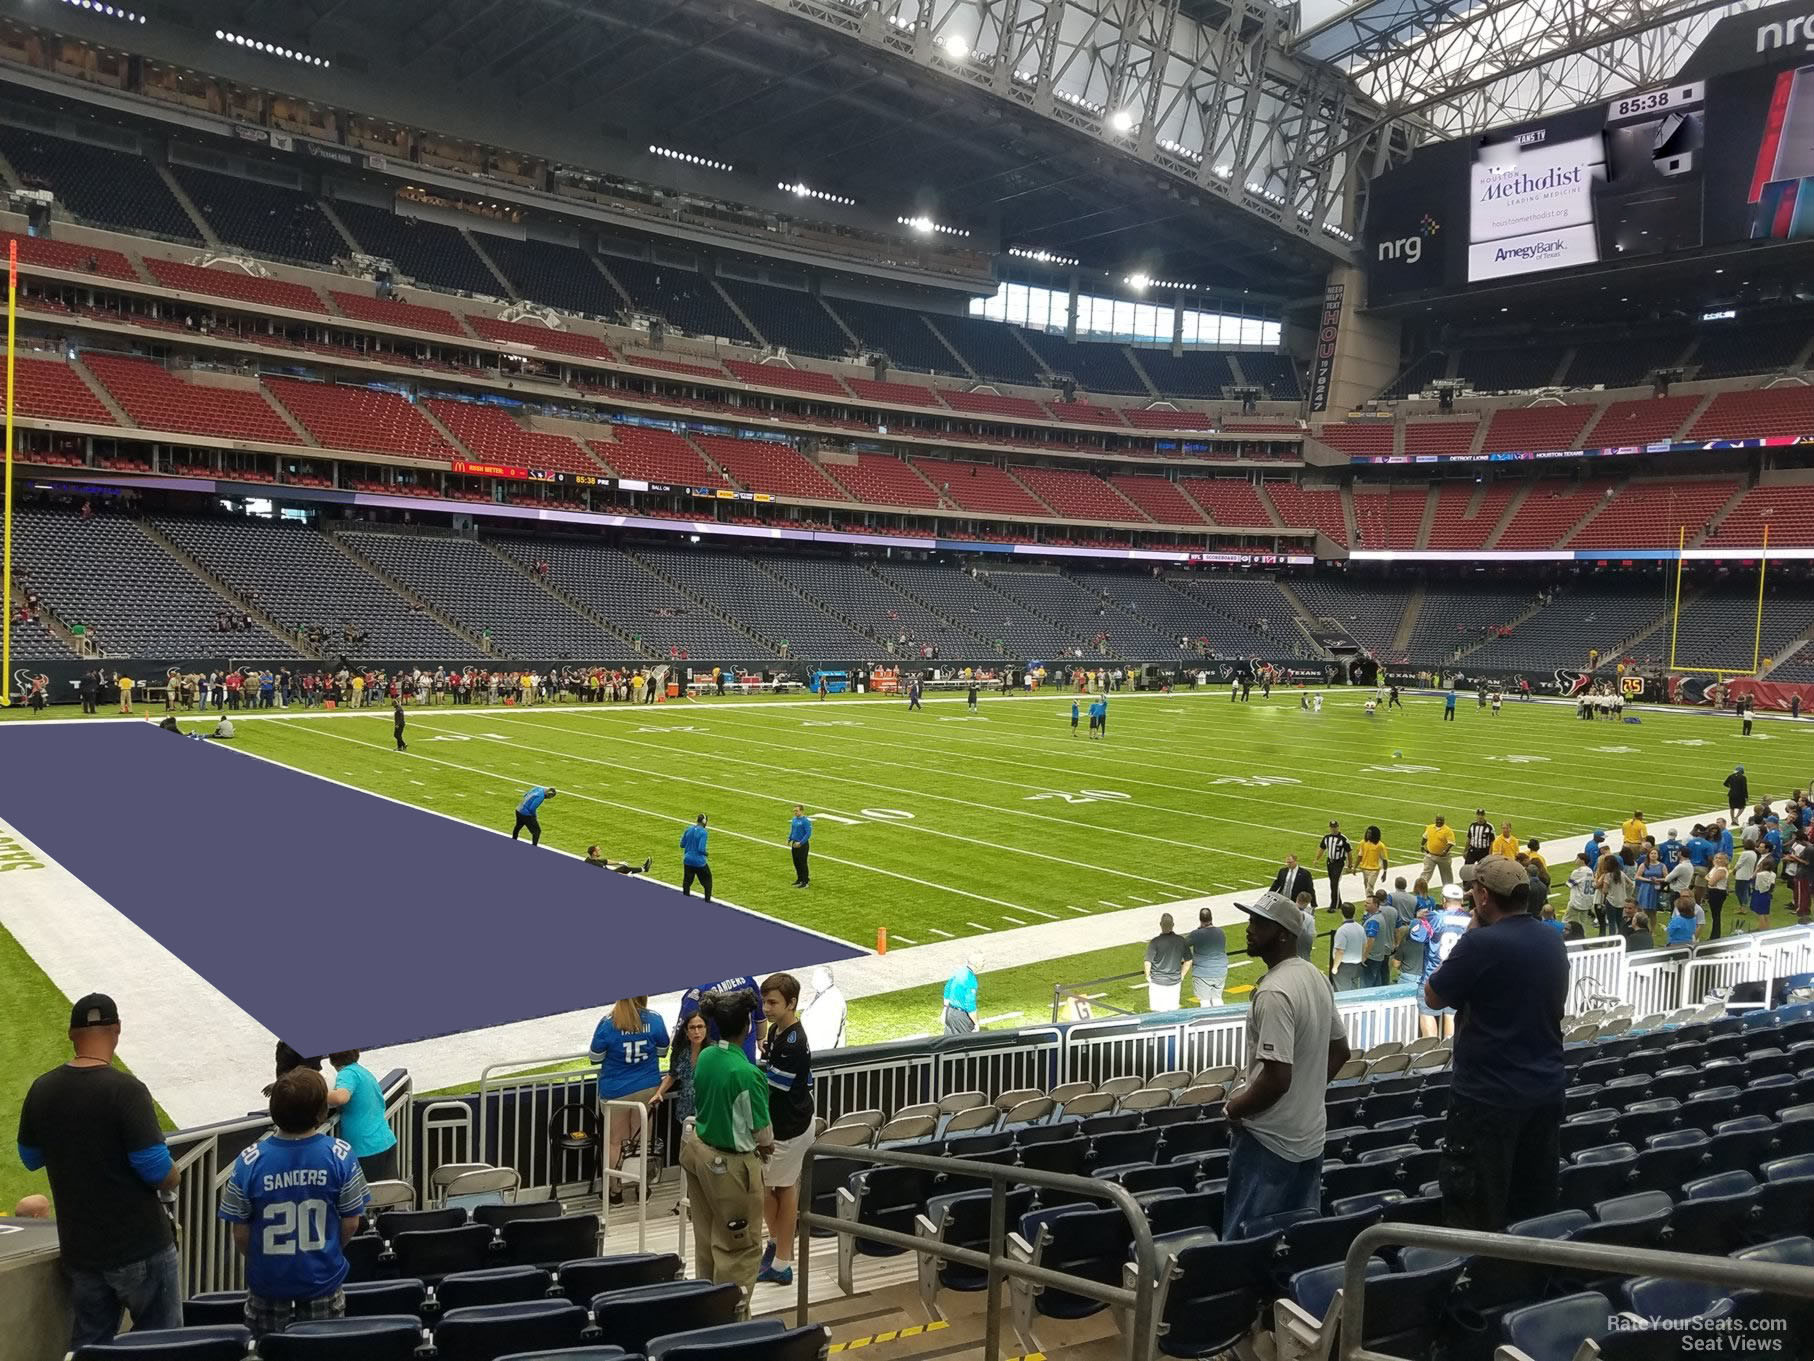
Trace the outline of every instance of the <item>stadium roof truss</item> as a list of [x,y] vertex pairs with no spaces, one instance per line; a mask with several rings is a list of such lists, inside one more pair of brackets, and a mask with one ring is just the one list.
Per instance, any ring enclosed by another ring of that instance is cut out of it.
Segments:
[[1370,165],[1370,146],[1387,132],[1375,109],[1336,68],[1292,57],[1287,50],[1296,9],[1262,0],[754,0],[960,82],[1101,141],[1339,259],[1346,258],[1358,175]]
[[1359,0],[1298,37],[1290,49],[1299,58],[1330,64],[1346,72],[1384,120],[1405,120],[1414,140],[1457,137],[1604,100],[1623,91],[1668,83],[1718,19],[1759,7],[1763,0]]

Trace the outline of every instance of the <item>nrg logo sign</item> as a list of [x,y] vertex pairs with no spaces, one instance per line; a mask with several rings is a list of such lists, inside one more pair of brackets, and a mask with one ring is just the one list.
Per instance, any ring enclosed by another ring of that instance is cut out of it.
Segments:
[[1786,20],[1763,24],[1757,29],[1755,37],[1755,51],[1760,54],[1772,48],[1791,46],[1801,39],[1805,50],[1814,51],[1814,16],[1793,16]]
[[1433,239],[1440,232],[1440,224],[1428,213],[1421,218],[1417,232],[1396,240],[1384,240],[1378,243],[1377,256],[1378,261],[1401,261],[1413,265],[1419,263],[1422,256],[1424,239]]

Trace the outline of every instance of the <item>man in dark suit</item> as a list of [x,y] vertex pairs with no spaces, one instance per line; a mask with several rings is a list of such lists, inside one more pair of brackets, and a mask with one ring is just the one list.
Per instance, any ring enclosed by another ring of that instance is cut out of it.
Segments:
[[1294,901],[1300,893],[1309,893],[1312,908],[1316,906],[1314,879],[1309,870],[1299,865],[1296,855],[1289,855],[1270,886],[1270,890]]

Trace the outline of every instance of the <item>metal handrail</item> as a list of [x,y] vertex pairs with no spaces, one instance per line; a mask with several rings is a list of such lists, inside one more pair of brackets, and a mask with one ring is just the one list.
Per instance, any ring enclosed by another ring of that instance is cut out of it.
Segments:
[[[1117,1183],[1035,1169],[879,1149],[834,1149],[834,1155],[988,1182],[992,1196],[988,1252],[983,1252],[811,1212],[813,1164],[818,1148],[807,1147],[800,1176],[796,1288],[799,1319],[808,1318],[811,1233],[818,1228],[987,1271],[988,1292],[983,1361],[1000,1361],[1001,1280],[1013,1277],[1099,1301],[1114,1308],[1133,1308],[1129,1361],[1151,1361],[1157,1334],[1152,1304],[1159,1277],[1158,1254],[1146,1216],[1131,1193]],[[1006,1193],[1011,1185],[1073,1192],[1088,1200],[1108,1199],[1126,1215],[1132,1228],[1137,1285],[1131,1290],[1020,1262],[1007,1255]]]
[[[646,1251],[649,1180],[648,1172],[649,1164],[650,1109],[647,1102],[609,1099],[600,1103],[604,1113],[605,1126],[602,1132],[599,1165],[604,1203],[601,1207],[601,1223],[609,1219],[610,1191],[614,1181],[622,1180],[638,1186],[637,1213],[638,1253]],[[610,1126],[609,1113],[615,1110],[629,1110],[635,1114],[637,1125],[638,1152],[636,1170],[619,1169],[612,1164],[615,1150],[610,1147]]]
[[1814,1298],[1814,1268],[1606,1244],[1586,1243],[1402,1223],[1379,1223],[1365,1229],[1353,1240],[1343,1264],[1340,1361],[1396,1361],[1390,1356],[1364,1348],[1366,1265],[1376,1251],[1389,1246],[1416,1246],[1446,1250],[1459,1257],[1484,1256],[1551,1267],[1578,1268],[1594,1273],[1619,1276],[1652,1275],[1707,1282],[1750,1290]]

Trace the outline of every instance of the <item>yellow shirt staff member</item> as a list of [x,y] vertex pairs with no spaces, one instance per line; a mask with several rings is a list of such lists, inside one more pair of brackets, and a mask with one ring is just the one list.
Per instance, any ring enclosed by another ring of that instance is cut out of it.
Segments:
[[1440,873],[1441,882],[1445,885],[1453,882],[1452,865],[1452,854],[1455,842],[1453,830],[1447,824],[1443,815],[1436,815],[1432,823],[1425,828],[1421,843],[1424,854],[1421,876],[1428,881],[1433,869]]
[[1512,824],[1507,820],[1501,824],[1499,832],[1492,843],[1490,854],[1503,856],[1514,861],[1522,848],[1512,831]]
[[1647,833],[1647,826],[1640,810],[1634,810],[1633,815],[1621,825],[1624,846],[1636,849],[1641,847]]
[[749,992],[713,992],[701,997],[700,1012],[720,1038],[700,1051],[694,1067],[694,1130],[684,1140],[679,1158],[685,1173],[694,1239],[696,1278],[737,1284],[742,1292],[738,1317],[746,1318],[764,1247],[763,1163],[774,1153],[775,1141],[769,1110],[767,1077],[750,1062],[742,1047],[756,999]]
[[1357,864],[1363,879],[1366,895],[1371,896],[1379,878],[1390,866],[1390,852],[1381,838],[1380,829],[1376,826],[1367,826],[1362,840],[1356,849]]

